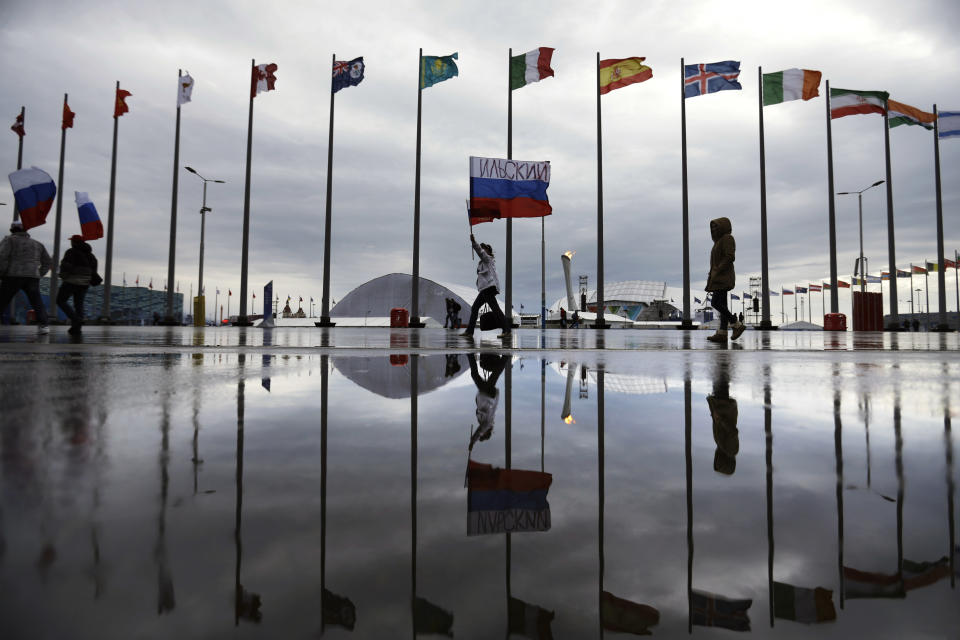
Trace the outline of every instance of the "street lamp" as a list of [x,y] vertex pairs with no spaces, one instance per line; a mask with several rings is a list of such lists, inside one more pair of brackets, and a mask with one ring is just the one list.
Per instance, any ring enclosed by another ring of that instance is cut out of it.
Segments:
[[[859,221],[859,230],[860,252],[859,262],[860,270],[860,280],[861,292],[865,292],[865,279],[866,275],[865,260],[863,253],[862,213],[862,193],[885,182],[883,179],[878,181],[867,187],[859,191],[853,192],[838,192],[837,195],[851,195],[856,194],[858,197]],[[893,273],[890,277],[895,277],[895,268],[891,266]]]
[[[208,179],[199,174],[196,170],[189,166],[185,166],[186,170],[195,175],[203,181],[203,194],[202,205],[200,210],[201,218],[201,228],[199,258],[198,297],[204,300],[203,277],[204,243],[205,229],[205,213],[213,210],[206,205],[207,182],[222,183],[226,181],[215,179]],[[195,313],[194,326],[201,326],[205,325],[205,309],[204,307],[203,317],[198,321],[203,324],[197,325],[198,320]]]

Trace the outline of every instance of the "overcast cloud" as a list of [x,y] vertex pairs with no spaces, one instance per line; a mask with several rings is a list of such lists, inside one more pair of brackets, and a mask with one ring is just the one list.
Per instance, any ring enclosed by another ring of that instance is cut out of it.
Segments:
[[[331,296],[337,301],[354,287],[387,272],[412,272],[412,252],[418,48],[433,56],[458,52],[460,76],[423,91],[421,276],[468,285],[474,281],[465,211],[469,155],[506,157],[506,55],[552,45],[556,76],[513,93],[513,157],[552,161],[551,216],[546,219],[547,304],[563,294],[559,254],[574,248],[573,272],[596,284],[596,58],[646,56],[654,78],[603,96],[605,282],[643,278],[682,285],[679,64],[740,59],[742,89],[687,100],[692,290],[703,289],[710,245],[708,220],[730,216],[738,244],[738,287],[760,272],[757,65],[769,72],[795,67],[821,70],[834,87],[889,91],[894,99],[925,109],[960,109],[960,88],[946,64],[959,58],[960,5],[946,0],[916,2],[906,11],[895,2],[808,2],[801,8],[766,2],[610,2],[588,9],[582,2],[468,3],[365,2],[337,4],[232,2],[10,2],[0,7],[0,36],[10,70],[0,109],[11,125],[22,104],[27,107],[24,166],[36,165],[57,176],[62,93],[78,116],[67,136],[63,238],[78,230],[73,190],[87,191],[107,223],[114,83],[131,92],[130,112],[120,119],[113,271],[115,284],[140,278],[159,287],[167,276],[177,68],[189,71],[196,81],[192,102],[182,108],[181,163],[228,184],[209,186],[204,279],[211,297],[215,286],[239,294],[249,61],[278,63],[276,90],[255,99],[251,194],[250,293],[272,279],[278,295],[321,299],[330,60],[365,56],[366,78],[360,85],[337,93],[334,150]],[[829,278],[824,100],[770,106],[765,110],[771,288]],[[915,126],[891,131],[897,266],[936,259],[932,134]],[[836,191],[858,190],[885,176],[881,119],[873,114],[833,122]],[[197,276],[201,182],[180,170],[176,277],[185,295]],[[520,219],[514,223],[514,305],[540,307],[540,222]],[[941,149],[947,255],[959,247],[960,143],[948,140]],[[885,192],[879,187],[864,195],[864,244],[872,273],[887,269]],[[856,199],[837,198],[838,261],[841,278],[848,276],[858,251]],[[505,223],[477,225],[476,235],[496,247],[502,278]],[[17,136],[10,132],[0,153],[8,172],[16,167]],[[53,216],[32,233],[53,252]],[[13,203],[5,182],[0,199]],[[93,247],[103,262],[104,240]]]

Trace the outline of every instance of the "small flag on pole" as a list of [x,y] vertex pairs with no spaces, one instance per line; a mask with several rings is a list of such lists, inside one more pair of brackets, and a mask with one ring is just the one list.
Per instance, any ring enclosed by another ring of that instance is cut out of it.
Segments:
[[818,71],[795,68],[763,75],[763,105],[766,106],[799,99],[808,100],[818,96],[822,73]]
[[851,115],[877,113],[882,115],[886,112],[889,93],[884,91],[862,91],[834,88],[830,88],[831,98],[831,120]]
[[960,111],[940,111],[938,114],[938,135],[940,139],[951,137],[956,137],[960,138]]
[[62,126],[62,130],[65,130],[67,128],[73,128],[74,124],[75,113],[71,110],[65,101],[63,107]]
[[129,108],[125,101],[127,98],[132,96],[131,92],[118,88],[116,89],[114,118],[117,118],[121,116],[125,113],[129,112]]
[[455,62],[458,58],[458,53],[456,52],[448,56],[421,56],[420,83],[421,89],[427,88],[458,75],[458,68]]
[[791,290],[783,288],[782,291],[782,295],[786,296],[787,295],[794,295],[794,292]]
[[192,92],[194,85],[194,79],[187,73],[179,77],[179,82],[177,104],[178,106],[191,101]]
[[278,69],[278,65],[273,63],[257,65],[252,67],[251,92],[251,98],[255,97],[261,92],[271,91],[275,89],[276,78],[275,73]]
[[625,59],[608,59],[600,61],[600,91],[602,95],[614,90],[633,84],[645,81],[652,78],[652,69],[643,64],[645,57],[634,57]]
[[837,280],[837,287],[840,288],[850,288],[850,283],[841,280]]
[[81,228],[81,234],[84,240],[94,240],[104,237],[104,232],[102,223],[97,211],[87,192],[83,192],[75,191],[75,196]]
[[797,286],[794,291],[798,294],[808,293],[808,291],[806,287],[801,287]]
[[362,56],[349,61],[335,61],[333,65],[332,76],[332,92],[335,93],[344,88],[358,85],[364,79],[365,65]]
[[934,124],[937,118],[935,114],[922,111],[914,107],[901,103],[892,100],[888,100],[888,125],[890,129],[901,125],[917,125],[929,130],[934,129]]
[[824,588],[818,587],[814,589],[805,588],[774,581],[774,615],[779,618],[810,624],[836,620],[836,612],[832,599],[832,591]]
[[912,272],[918,274],[926,274],[927,270],[923,267],[916,265],[911,265],[912,269]]
[[514,90],[539,81],[545,78],[554,76],[554,71],[550,65],[554,49],[549,47],[542,47],[526,53],[511,57],[510,78],[510,89]]
[[52,207],[57,191],[56,186],[51,176],[37,167],[12,172],[8,176],[24,229],[28,229],[39,226],[45,223],[46,217]]
[[723,61],[714,63],[684,65],[684,97],[689,98],[725,90],[740,90],[743,88],[738,81],[740,70],[740,61]]
[[733,300],[740,300],[740,297],[736,294],[731,293],[729,297]]
[[19,138],[23,138],[25,136],[24,119],[22,114],[17,114],[15,121],[15,123],[11,126],[11,130],[17,134]]
[[937,263],[930,262],[926,262],[926,270],[929,272],[938,272],[939,270],[939,264]]

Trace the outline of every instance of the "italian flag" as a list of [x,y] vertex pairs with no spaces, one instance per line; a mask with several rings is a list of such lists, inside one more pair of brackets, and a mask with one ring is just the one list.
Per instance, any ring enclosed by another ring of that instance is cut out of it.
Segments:
[[876,113],[883,115],[886,111],[889,93],[882,91],[860,91],[844,89],[831,88],[830,92],[831,106],[831,118],[834,119],[850,115]]
[[548,77],[554,76],[554,72],[550,65],[554,49],[549,47],[541,47],[527,53],[511,57],[510,72],[510,86],[511,90],[520,88]]
[[777,104],[798,99],[808,100],[819,95],[819,88],[822,72],[795,68],[768,74],[763,74],[763,106]]
[[929,130],[933,130],[936,119],[936,115],[932,113],[924,112],[911,106],[888,99],[888,117],[889,129],[901,125],[916,125],[921,126]]

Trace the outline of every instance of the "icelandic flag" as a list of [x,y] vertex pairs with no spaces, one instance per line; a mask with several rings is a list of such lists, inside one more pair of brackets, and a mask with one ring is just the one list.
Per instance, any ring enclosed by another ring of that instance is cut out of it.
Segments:
[[544,472],[495,468],[491,465],[468,461],[467,483],[468,489],[468,536],[525,531],[548,531],[551,525],[550,510],[546,495],[552,482],[552,475]]
[[102,223],[97,211],[87,192],[83,192],[75,191],[75,198],[78,209],[78,213],[81,226],[81,233],[83,240],[94,240],[104,237],[104,232]]
[[684,65],[684,97],[689,98],[725,90],[742,90],[741,86],[737,79],[740,72],[740,61],[724,61],[713,63]]
[[553,213],[546,194],[550,179],[550,161],[525,161],[470,156],[470,209],[468,213],[471,225],[500,218],[542,217]]
[[32,167],[10,173],[8,177],[15,197],[16,206],[25,230],[44,224],[47,216],[53,204],[57,191],[54,181],[49,174],[36,167]]
[[335,61],[333,65],[332,76],[332,92],[335,93],[344,88],[358,85],[364,78],[365,67],[363,57],[359,57],[350,61]]

